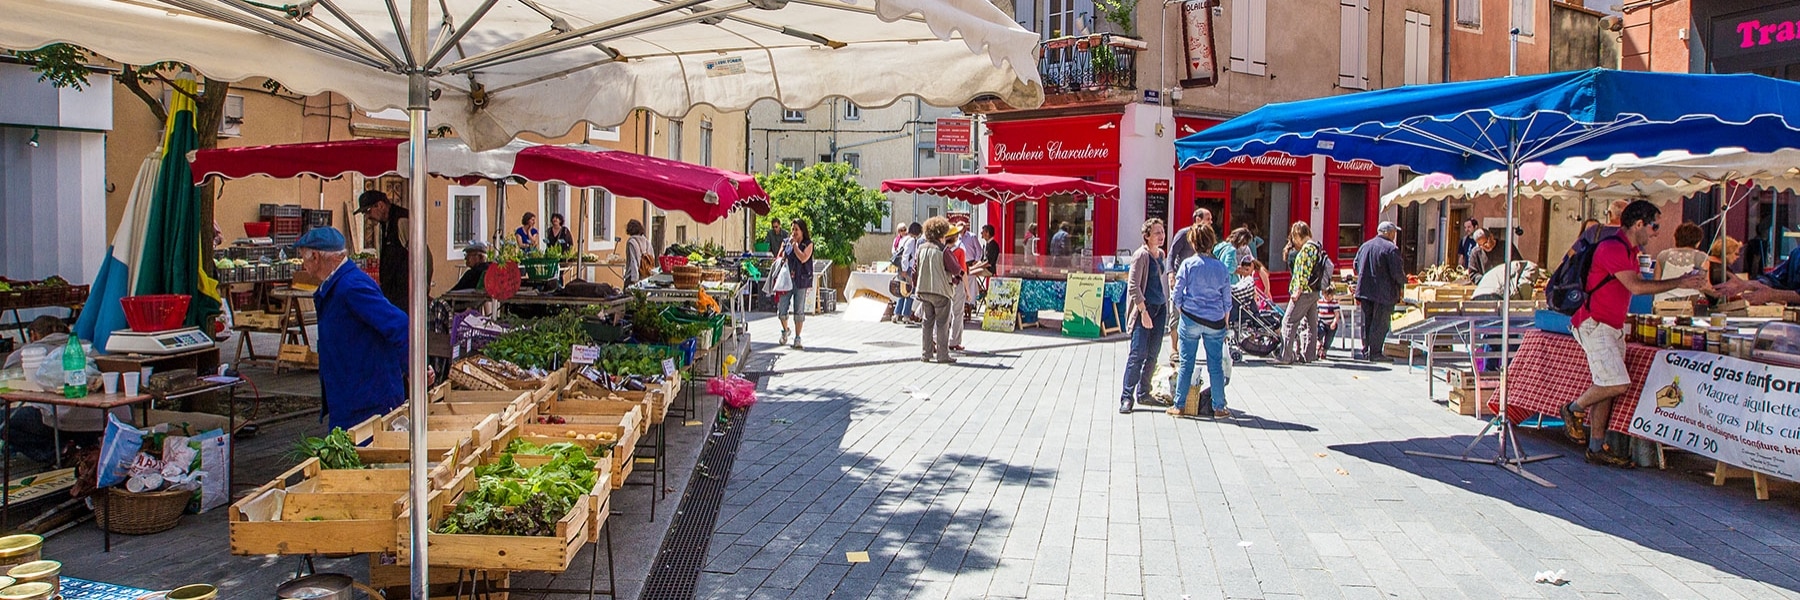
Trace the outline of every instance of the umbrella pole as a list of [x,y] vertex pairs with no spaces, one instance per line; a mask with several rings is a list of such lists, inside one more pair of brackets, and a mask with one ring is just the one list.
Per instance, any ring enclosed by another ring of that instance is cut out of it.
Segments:
[[[1505,214],[1508,225],[1505,238],[1503,270],[1502,298],[1500,306],[1501,354],[1500,384],[1498,396],[1498,412],[1474,438],[1460,455],[1455,455],[1406,450],[1404,454],[1449,460],[1495,465],[1542,486],[1552,488],[1556,485],[1525,470],[1526,463],[1555,458],[1558,454],[1526,455],[1519,446],[1513,424],[1508,417],[1507,366],[1510,359],[1511,331],[1511,298],[1516,288],[1511,265],[1513,258],[1512,251],[1515,236],[1513,223],[1517,194],[1519,164],[1515,163],[1507,165],[1507,198]],[[1496,433],[1497,451],[1490,459],[1470,456],[1491,429]],[[1472,322],[1469,343],[1473,345],[1479,342]],[[1477,362],[1470,366],[1478,375],[1481,365]],[[1479,401],[1479,387],[1475,393]]]
[[[413,600],[426,600],[429,594],[428,559],[427,463],[426,344],[428,249],[426,230],[427,165],[426,160],[427,115],[430,99],[427,79],[423,71],[415,69],[409,76],[409,178],[410,230],[408,314],[407,393],[410,418],[409,453],[411,519],[410,524],[410,589]],[[423,19],[425,4],[419,0],[414,0],[414,42],[421,44],[424,39]]]

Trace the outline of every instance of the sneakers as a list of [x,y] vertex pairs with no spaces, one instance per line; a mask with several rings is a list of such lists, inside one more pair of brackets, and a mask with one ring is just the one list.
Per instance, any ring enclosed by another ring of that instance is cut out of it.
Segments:
[[796,350],[803,350],[804,348],[799,335],[795,335],[793,339],[793,343],[791,347]]
[[1577,444],[1586,444],[1588,439],[1588,432],[1585,421],[1585,414],[1574,411],[1570,404],[1564,404],[1559,411],[1559,415],[1563,422],[1563,431],[1566,437]]
[[1121,400],[1118,412],[1121,414],[1130,414],[1133,410],[1133,402],[1130,400]]
[[1624,469],[1631,469],[1635,468],[1635,464],[1631,461],[1627,459],[1618,457],[1604,451],[1587,450],[1585,454],[1586,462],[1593,464]]
[[1173,399],[1167,399],[1153,394],[1140,397],[1137,401],[1137,403],[1149,406],[1166,407],[1173,406]]
[[1212,416],[1216,419],[1227,419],[1232,417],[1233,413],[1227,409],[1220,409],[1222,410],[1213,411]]
[[786,329],[783,329],[779,340],[778,345],[787,345],[790,335],[790,331]]

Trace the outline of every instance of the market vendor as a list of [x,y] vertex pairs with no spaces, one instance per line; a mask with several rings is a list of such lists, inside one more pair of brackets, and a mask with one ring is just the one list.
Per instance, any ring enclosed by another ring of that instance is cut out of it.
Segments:
[[1718,285],[1717,290],[1728,297],[1740,297],[1751,304],[1756,305],[1772,303],[1783,303],[1791,305],[1800,305],[1800,247],[1796,247],[1785,260],[1775,266],[1767,273],[1746,281],[1733,278]]
[[370,417],[387,412],[405,401],[408,317],[383,297],[376,283],[347,259],[345,238],[333,227],[311,229],[295,243],[304,271],[322,281],[314,296],[318,319],[319,367],[325,415],[331,427],[349,428]]
[[[61,407],[32,403],[22,403],[12,409],[9,420],[4,424],[4,437],[7,444],[31,460],[46,464],[55,462],[59,429],[61,439],[83,446],[96,444],[106,426],[106,412],[94,408]],[[60,380],[61,359],[71,331],[65,322],[55,316],[43,315],[30,322],[25,329],[30,342],[6,357],[4,369],[20,368],[24,355],[42,351],[46,362],[56,367],[56,378]],[[111,411],[122,420],[129,422],[132,417],[129,407],[117,407]],[[36,381],[37,373],[26,373],[24,378]]]
[[470,290],[479,290],[483,288],[484,276],[490,265],[487,258],[488,247],[484,242],[474,241],[464,248],[464,261],[467,269],[449,291]]

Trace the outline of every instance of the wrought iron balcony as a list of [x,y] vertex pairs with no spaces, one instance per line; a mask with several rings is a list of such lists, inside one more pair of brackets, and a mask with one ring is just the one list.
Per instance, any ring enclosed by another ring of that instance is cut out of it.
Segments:
[[1044,83],[1046,96],[1112,90],[1136,90],[1136,53],[1145,46],[1142,41],[1123,36],[1107,33],[1101,34],[1050,39],[1040,43],[1039,71]]

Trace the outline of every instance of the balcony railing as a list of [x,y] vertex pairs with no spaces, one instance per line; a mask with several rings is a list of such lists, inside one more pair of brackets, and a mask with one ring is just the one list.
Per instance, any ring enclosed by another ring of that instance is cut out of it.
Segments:
[[1136,56],[1143,43],[1134,39],[1112,34],[1093,35],[1057,38],[1040,42],[1039,68],[1047,95],[1099,90],[1136,90]]

